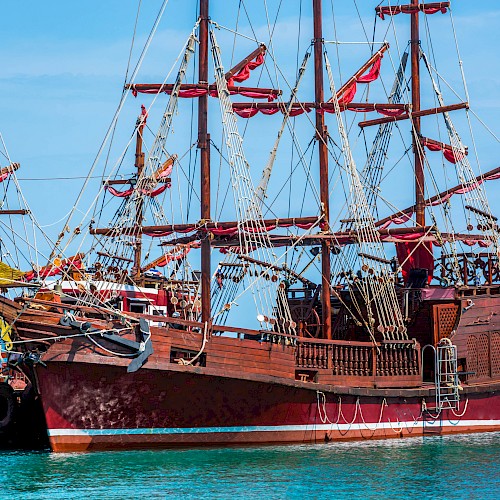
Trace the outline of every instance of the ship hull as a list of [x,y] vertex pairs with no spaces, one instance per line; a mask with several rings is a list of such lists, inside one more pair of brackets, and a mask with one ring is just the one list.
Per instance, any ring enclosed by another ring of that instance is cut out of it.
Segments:
[[200,368],[142,369],[135,373],[127,373],[125,366],[72,362],[52,362],[36,371],[52,450],[59,452],[97,450],[197,446],[325,442],[340,440],[380,439],[440,434],[500,431],[500,386],[465,387],[459,410],[423,411],[422,400],[430,408],[435,401],[429,390],[405,389],[351,389],[275,379],[213,375]]

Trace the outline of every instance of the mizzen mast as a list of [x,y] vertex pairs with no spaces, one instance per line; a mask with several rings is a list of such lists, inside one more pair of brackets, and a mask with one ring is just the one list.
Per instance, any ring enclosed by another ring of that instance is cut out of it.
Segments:
[[[327,140],[328,136],[323,113],[316,112],[316,131],[319,147],[320,191],[320,198],[324,220],[329,225],[329,208],[328,159]],[[315,100],[318,105],[324,102],[323,73],[323,46],[322,23],[322,0],[313,0],[314,40],[315,96]],[[331,319],[330,270],[330,246],[329,242],[325,241],[321,244],[322,270],[321,301],[322,307],[322,320],[324,337],[328,339],[332,339]]]

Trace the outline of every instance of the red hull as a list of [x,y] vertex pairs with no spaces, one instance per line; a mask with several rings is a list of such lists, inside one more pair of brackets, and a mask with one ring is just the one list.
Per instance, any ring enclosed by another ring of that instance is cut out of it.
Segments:
[[319,442],[337,440],[385,438],[435,434],[494,431],[500,429],[500,387],[490,386],[479,392],[474,388],[465,388],[460,411],[443,410],[438,417],[422,410],[422,399],[431,407],[433,399],[428,390],[358,389],[359,396],[351,389],[281,380],[271,383],[257,380],[206,375],[200,369],[184,370],[161,370],[144,368],[135,373],[126,373],[125,367],[100,364],[53,362],[46,368],[40,368],[37,372],[51,446],[54,451],[79,451],[99,449],[140,448],[229,444]]

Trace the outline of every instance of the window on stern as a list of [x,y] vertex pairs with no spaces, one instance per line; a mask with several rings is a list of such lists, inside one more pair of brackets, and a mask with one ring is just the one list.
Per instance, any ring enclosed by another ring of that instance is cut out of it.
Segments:
[[130,303],[130,312],[143,314],[147,311],[146,310],[147,305],[142,303],[136,303],[132,302],[134,303]]

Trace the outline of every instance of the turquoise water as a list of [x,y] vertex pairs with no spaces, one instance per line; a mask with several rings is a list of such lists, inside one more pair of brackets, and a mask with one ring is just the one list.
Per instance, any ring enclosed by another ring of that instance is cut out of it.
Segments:
[[500,433],[491,434],[417,438],[351,443],[270,447],[222,448],[183,450],[54,454],[47,452],[3,452],[2,457],[0,498],[33,499],[89,499],[102,498],[115,499],[138,498],[258,498],[262,499],[303,498],[356,498],[481,499],[500,498]]

